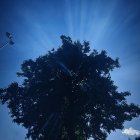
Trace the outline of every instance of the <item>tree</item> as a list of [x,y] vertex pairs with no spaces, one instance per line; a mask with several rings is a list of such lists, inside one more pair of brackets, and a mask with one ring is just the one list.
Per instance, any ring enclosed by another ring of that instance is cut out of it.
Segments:
[[140,136],[138,137],[136,137],[135,140],[140,140]]
[[35,61],[30,59],[23,62],[21,66],[21,72],[18,72],[17,75],[24,78],[23,82],[20,86],[16,81],[6,88],[0,89],[0,98],[2,104],[7,104],[14,122],[23,125],[28,131],[27,138],[31,137],[34,140],[86,140],[90,137],[92,137],[96,140],[105,140],[107,134],[116,129],[122,129],[124,121],[129,121],[140,114],[140,110],[139,106],[132,103],[128,104],[125,97],[131,94],[128,92],[121,92],[117,91],[117,87],[111,79],[110,72],[115,68],[120,67],[118,59],[113,59],[107,55],[106,51],[97,52],[96,50],[90,51],[89,42],[84,41],[82,45],[79,41],[73,42],[70,37],[62,36],[61,37],[63,45],[56,50],[49,51],[46,55],[38,57]]

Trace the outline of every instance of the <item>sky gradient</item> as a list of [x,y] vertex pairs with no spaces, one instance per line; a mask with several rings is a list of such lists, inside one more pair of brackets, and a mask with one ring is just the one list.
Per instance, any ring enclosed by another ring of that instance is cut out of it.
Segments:
[[[103,49],[107,51],[110,56],[114,58],[119,57],[120,59],[121,68],[117,69],[112,72],[112,77],[119,88],[117,90],[125,91],[129,91],[133,94],[128,99],[129,102],[133,102],[140,105],[140,85],[139,87],[140,79],[139,73],[140,65],[140,0],[29,0],[0,0],[0,44],[6,41],[5,34],[6,31],[13,33],[15,44],[14,46],[10,46],[0,49],[0,88],[5,87],[12,82],[15,81],[21,82],[22,79],[20,79],[16,76],[16,72],[20,71],[20,66],[23,61],[30,58],[34,59],[40,55],[44,54],[50,49],[59,47],[61,44],[60,35],[70,36],[74,40],[78,40],[82,41],[85,40],[90,41],[91,48],[96,49],[99,51]],[[6,107],[0,105],[0,140],[24,140],[26,129],[25,131],[22,127],[12,123],[12,120],[8,114],[8,111]],[[115,131],[108,136],[107,140],[127,140],[129,136],[126,136],[119,130]],[[124,124],[125,128],[129,128],[131,127],[137,130],[140,130],[140,117]],[[130,136],[132,138],[135,136]]]

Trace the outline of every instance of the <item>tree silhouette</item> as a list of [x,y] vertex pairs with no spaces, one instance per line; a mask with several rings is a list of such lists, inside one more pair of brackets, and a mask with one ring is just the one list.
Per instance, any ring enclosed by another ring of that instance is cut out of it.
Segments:
[[136,137],[135,140],[140,140],[140,136],[138,137]]
[[10,85],[6,88],[0,89],[0,98],[2,104],[7,104],[14,122],[23,125],[28,131],[27,138],[32,138],[32,140],[86,140],[90,137],[92,137],[96,140],[106,140],[107,134],[116,129],[122,129],[124,121],[129,121],[140,114],[140,108],[136,105],[132,103],[128,104],[125,97],[131,94],[128,92],[118,92],[117,87],[111,79],[110,71],[119,67],[118,59],[113,59],[107,55],[106,51],[97,52],[96,50],[90,51],[89,42],[84,41],[82,44],[78,41],[73,42],[70,37],[62,36],[61,37],[63,45],[56,50],[53,49],[43,56],[38,57],[35,61],[30,59],[23,62],[21,66],[21,72],[18,72],[17,75],[24,78],[22,86],[15,82]]

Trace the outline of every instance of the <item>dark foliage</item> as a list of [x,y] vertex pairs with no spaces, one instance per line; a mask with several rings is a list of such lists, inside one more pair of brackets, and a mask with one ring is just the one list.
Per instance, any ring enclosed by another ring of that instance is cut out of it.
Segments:
[[138,137],[136,137],[135,140],[140,140],[140,136]]
[[107,55],[106,51],[97,52],[96,50],[90,51],[89,41],[82,44],[78,41],[73,43],[70,37],[61,36],[62,42],[62,46],[56,50],[49,51],[46,55],[38,57],[35,61],[30,59],[31,60],[24,61],[21,67],[22,71],[17,73],[18,76],[24,77],[23,84],[13,83],[7,88],[0,89],[0,98],[2,104],[6,103],[7,104],[14,122],[23,125],[28,131],[27,138],[31,137],[34,140],[85,140],[90,137],[92,137],[96,140],[105,140],[107,134],[116,129],[122,129],[124,121],[129,121],[140,114],[140,110],[138,106],[134,104],[128,104],[125,97],[131,94],[128,92],[118,92],[117,87],[111,79],[110,72],[115,68],[119,67],[118,59],[113,60],[112,58]]

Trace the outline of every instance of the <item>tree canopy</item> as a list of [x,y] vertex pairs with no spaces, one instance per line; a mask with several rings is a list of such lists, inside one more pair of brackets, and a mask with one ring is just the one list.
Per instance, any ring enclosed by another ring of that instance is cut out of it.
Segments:
[[78,41],[73,42],[70,37],[61,36],[62,44],[57,50],[53,49],[43,56],[39,57],[35,60],[30,59],[23,62],[21,66],[21,71],[17,73],[18,76],[24,78],[23,83],[19,84],[16,82],[11,83],[7,88],[0,88],[0,100],[2,104],[7,104],[12,118],[15,123],[23,125],[28,131],[26,138],[32,138],[32,140],[86,140],[90,137],[92,137],[96,140],[105,140],[108,134],[112,131],[123,128],[123,123],[126,121],[130,121],[131,119],[140,115],[140,110],[139,106],[132,103],[128,105],[126,98],[130,93],[126,91],[124,92],[119,92],[117,87],[111,77],[110,73],[114,68],[118,68],[120,67],[118,59],[113,59],[107,55],[106,51],[99,52],[95,49],[91,51],[89,42],[84,41],[82,44]]
[[136,137],[135,140],[140,140],[140,136],[138,137]]

